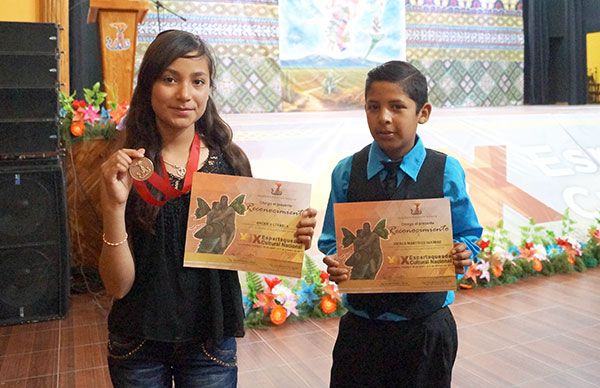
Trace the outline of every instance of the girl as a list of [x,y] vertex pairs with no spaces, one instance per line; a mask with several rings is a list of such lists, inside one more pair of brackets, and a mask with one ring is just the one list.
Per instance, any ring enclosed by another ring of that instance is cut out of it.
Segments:
[[[138,73],[138,80],[126,121],[127,134],[124,148],[117,151],[102,165],[103,248],[99,262],[99,270],[107,292],[115,298],[108,320],[109,337],[108,359],[111,378],[114,386],[165,387],[179,386],[232,387],[237,385],[236,338],[244,335],[241,293],[237,271],[183,268],[183,258],[187,216],[190,198],[188,178],[196,170],[208,173],[251,176],[250,164],[244,152],[232,142],[232,130],[219,116],[210,94],[214,88],[215,61],[208,47],[200,38],[187,32],[171,30],[160,33],[146,51]],[[162,195],[156,191],[145,190],[146,184],[135,184],[128,172],[129,167],[143,156],[151,159],[159,176],[168,176],[171,187],[163,188],[162,193],[172,193],[172,188],[179,190],[180,196]],[[314,230],[316,210],[307,208],[297,226],[296,240],[309,248]]]

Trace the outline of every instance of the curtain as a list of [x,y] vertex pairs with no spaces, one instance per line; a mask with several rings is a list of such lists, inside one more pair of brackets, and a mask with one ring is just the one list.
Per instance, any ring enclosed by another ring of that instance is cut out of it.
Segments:
[[[570,104],[585,104],[587,95],[586,78],[585,24],[583,19],[586,12],[596,5],[580,0],[526,0],[523,4],[523,9],[525,40],[524,76],[524,104],[550,104],[558,102],[566,102]],[[561,50],[551,50],[550,45],[551,38],[561,40]],[[561,64],[553,68],[560,68],[560,71],[549,71],[557,62]]]
[[87,16],[89,8],[89,0],[69,0],[69,42],[70,50],[69,54],[70,66],[70,92],[77,91],[76,99],[83,99],[83,94],[82,89],[91,87],[95,82],[102,82],[103,78],[102,75],[100,50],[99,45],[97,24],[87,24]]
[[540,104],[548,104],[548,84],[549,45],[548,18],[546,4],[545,0],[525,0],[523,4],[524,33],[525,39],[524,45],[525,49],[524,64],[524,103],[533,105]]

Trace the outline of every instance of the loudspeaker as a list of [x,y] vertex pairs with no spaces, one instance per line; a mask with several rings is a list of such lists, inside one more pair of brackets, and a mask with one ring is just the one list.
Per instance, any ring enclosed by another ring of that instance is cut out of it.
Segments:
[[57,154],[59,146],[58,121],[58,94],[59,86],[58,73],[59,69],[58,28],[56,24],[40,23],[0,22],[0,137],[3,141],[0,145],[0,159],[31,157],[46,157],[46,154]]
[[48,53],[54,53],[57,51],[58,39],[58,28],[56,24],[48,23],[13,22],[1,22],[0,25],[1,51],[10,52],[18,52],[29,53],[33,52]]
[[0,137],[3,141],[0,144],[0,154],[4,156],[0,158],[14,158],[23,155],[28,155],[28,157],[44,157],[47,152],[49,155],[56,154],[58,150],[57,121],[17,122],[2,122],[0,119]]
[[[50,88],[56,90],[58,86],[58,54],[53,54],[39,53],[21,53],[17,55],[4,53],[1,57],[0,66],[0,87],[5,88],[19,89],[28,88]],[[36,103],[37,99],[29,102],[32,104]]]
[[0,161],[0,325],[20,323],[62,318],[66,315],[68,309],[70,257],[69,257],[64,174],[59,158],[47,158],[49,159]]

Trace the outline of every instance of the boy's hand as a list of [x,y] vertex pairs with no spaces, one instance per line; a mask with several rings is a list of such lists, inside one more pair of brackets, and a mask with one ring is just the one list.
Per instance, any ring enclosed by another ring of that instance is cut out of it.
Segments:
[[336,254],[329,256],[324,256],[323,261],[327,266],[327,271],[329,275],[329,279],[337,283],[348,280],[349,276],[349,268],[341,266],[337,259],[337,255]]
[[317,211],[312,208],[308,208],[302,212],[300,220],[296,226],[296,233],[295,231],[296,242],[300,243],[304,245],[305,250],[310,248],[312,240],[314,233],[314,229],[316,225],[316,219]]
[[465,270],[465,267],[469,267],[472,263],[472,260],[470,259],[472,252],[468,250],[464,243],[454,243],[453,250],[452,248],[451,254],[452,260],[455,267],[455,274],[463,274]]

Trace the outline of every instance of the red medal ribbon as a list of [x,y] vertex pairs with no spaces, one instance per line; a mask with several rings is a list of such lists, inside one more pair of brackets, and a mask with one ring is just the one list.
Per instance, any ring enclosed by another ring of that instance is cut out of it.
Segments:
[[193,141],[190,148],[190,152],[187,163],[183,186],[181,190],[177,189],[171,185],[164,163],[161,158],[162,171],[164,175],[162,176],[154,171],[147,181],[150,184],[163,194],[164,199],[160,200],[155,198],[148,188],[145,181],[140,181],[134,180],[133,184],[141,198],[148,203],[154,206],[163,206],[168,200],[176,198],[190,191],[191,189],[193,174],[196,170],[199,162],[201,141],[197,132],[195,132]]

